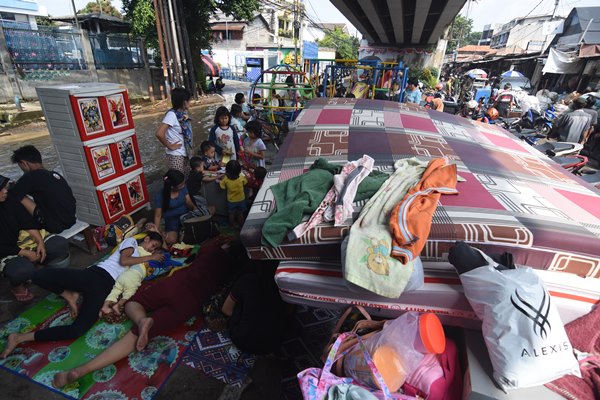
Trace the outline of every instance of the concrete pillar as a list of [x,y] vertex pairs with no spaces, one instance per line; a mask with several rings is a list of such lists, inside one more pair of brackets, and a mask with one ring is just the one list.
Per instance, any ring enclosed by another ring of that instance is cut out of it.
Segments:
[[86,30],[81,30],[81,39],[83,51],[83,57],[87,64],[91,77],[92,81],[97,82],[99,81],[99,79],[95,64],[95,62],[91,45],[88,33]]
[[154,95],[152,86],[153,84],[152,76],[151,75],[149,65],[146,48],[145,43],[143,39],[139,39],[139,49],[140,53],[139,56],[143,63],[143,68],[148,78],[148,82],[150,83],[148,87],[148,94],[152,101],[154,100]]

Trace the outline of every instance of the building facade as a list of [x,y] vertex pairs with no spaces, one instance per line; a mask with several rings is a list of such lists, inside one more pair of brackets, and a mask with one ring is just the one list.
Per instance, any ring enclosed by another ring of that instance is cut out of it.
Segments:
[[493,49],[502,49],[506,48],[512,51],[513,54],[539,52],[543,49],[547,36],[544,31],[544,25],[548,23],[563,18],[561,17],[553,17],[550,15],[542,15],[538,16],[532,16],[517,18],[501,26],[501,28],[491,36],[490,47]]
[[263,70],[281,63],[293,65],[297,62],[301,67],[305,48],[311,49],[307,58],[316,58],[319,51],[314,49],[315,45],[315,40],[323,38],[329,29],[339,28],[345,32],[349,32],[345,24],[323,24],[317,25],[303,17],[304,13],[304,5],[300,2],[295,2],[291,0],[279,0],[272,2],[264,3],[253,19],[246,21],[235,21],[230,17],[223,14],[218,14],[210,21],[212,33],[212,44],[211,55],[213,59],[226,73],[230,72],[237,76],[247,75],[247,79],[252,79],[256,73],[256,68]]
[[3,27],[26,28],[37,29],[36,16],[48,16],[46,8],[38,4],[36,0],[0,0],[0,21]]

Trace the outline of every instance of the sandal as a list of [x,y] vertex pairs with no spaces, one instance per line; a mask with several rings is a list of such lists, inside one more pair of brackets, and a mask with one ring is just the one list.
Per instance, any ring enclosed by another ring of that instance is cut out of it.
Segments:
[[17,301],[22,302],[26,302],[30,301],[34,298],[34,294],[30,292],[28,288],[25,288],[25,290],[19,293],[14,291],[14,290],[15,289],[11,290]]

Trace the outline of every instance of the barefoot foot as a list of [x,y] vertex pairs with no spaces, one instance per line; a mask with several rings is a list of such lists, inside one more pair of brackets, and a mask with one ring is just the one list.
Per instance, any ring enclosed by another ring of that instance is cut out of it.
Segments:
[[62,296],[66,301],[70,309],[70,310],[69,314],[72,319],[76,318],[78,314],[77,302],[79,298],[79,293],[68,290],[64,290],[61,294],[61,298]]
[[62,372],[57,373],[54,378],[52,383],[55,388],[61,388],[79,379],[80,375],[76,369],[68,371]]
[[136,350],[141,351],[145,348],[148,343],[148,333],[154,322],[152,318],[146,317],[141,320],[138,325],[139,331],[139,335],[136,344]]

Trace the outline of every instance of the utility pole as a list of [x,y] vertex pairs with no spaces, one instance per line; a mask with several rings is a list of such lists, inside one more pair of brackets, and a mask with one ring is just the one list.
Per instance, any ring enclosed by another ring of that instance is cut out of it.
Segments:
[[294,0],[294,19],[293,24],[294,46],[294,50],[295,48],[294,57],[294,62],[296,67],[298,67],[298,36],[300,25],[298,18],[298,0]]
[[228,26],[228,22],[226,18],[225,22],[226,32],[226,37],[227,61],[227,67],[231,70],[230,64],[229,53],[229,41]]
[[194,98],[197,99],[198,95],[196,80],[196,74],[189,38],[182,0],[175,0],[178,4],[179,14],[178,16],[181,22],[180,25],[182,33],[183,40],[182,44],[186,61],[186,66],[188,74],[188,78],[190,86],[190,90]]
[[158,0],[161,11],[162,24],[164,40],[166,51],[166,55],[168,62],[169,74],[170,80],[169,78],[170,89],[176,85],[176,70],[177,66],[174,62],[173,54],[174,52],[172,46],[171,32],[168,27],[169,23],[168,8],[166,2],[168,0]]
[[157,0],[153,0],[154,7],[155,13],[156,26],[158,38],[161,60],[164,82],[164,89],[166,92],[166,97],[169,97],[169,92],[168,75],[166,57],[166,51],[164,42],[162,29],[161,22],[161,16],[160,18],[161,11],[158,6]]
[[[556,12],[559,4],[559,0],[555,0],[555,2],[553,12],[550,21],[551,22],[554,20]],[[540,55],[543,54],[545,49],[544,49],[546,41],[547,41],[548,35],[545,35],[545,37],[541,47],[540,54]]]
[[81,28],[77,15],[77,13],[74,0],[71,0],[72,6],[73,9],[75,22],[78,30],[79,30],[80,32]]
[[[172,0],[173,14],[173,18],[175,22],[176,32],[177,48],[179,56],[179,60],[181,64],[181,71],[182,75],[181,77],[182,85],[186,87],[191,90],[191,83],[188,81],[189,77],[187,61],[185,49],[183,42],[181,16],[179,9],[178,0]],[[183,25],[185,28],[185,19]]]
[[177,37],[177,32],[175,24],[175,16],[173,11],[172,0],[167,0],[168,7],[170,20],[171,31],[171,35],[172,43],[174,50],[176,73],[176,81],[179,86],[183,85],[182,72],[182,67],[180,54],[179,49],[179,43]]

